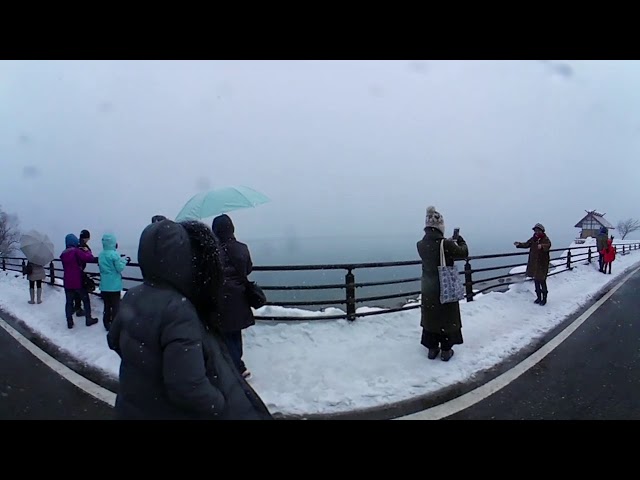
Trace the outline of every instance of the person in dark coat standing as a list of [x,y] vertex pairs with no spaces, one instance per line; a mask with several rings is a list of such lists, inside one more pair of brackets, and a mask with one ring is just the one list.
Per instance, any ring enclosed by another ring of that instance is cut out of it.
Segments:
[[605,264],[603,252],[607,247],[608,235],[608,229],[603,226],[600,230],[596,238],[597,249],[599,253],[599,271],[605,274],[604,264]]
[[[80,234],[79,239],[79,248],[92,253],[92,251],[89,245],[90,237],[90,233],[87,229],[83,229]],[[74,297],[74,308],[76,316],[79,317],[85,316],[85,312],[82,308],[82,299],[79,293]],[[97,263],[97,258],[92,256],[93,260],[89,262],[81,262],[81,268],[83,272],[86,267],[86,263]],[[90,297],[88,297],[88,304],[90,310]]]
[[144,282],[129,290],[122,299],[119,312],[111,326],[107,338],[109,347],[121,357],[118,392],[115,405],[116,419],[189,419],[256,420],[272,418],[264,403],[237,370],[220,333],[212,322],[217,307],[216,292],[221,286],[221,270],[216,239],[207,225],[193,221],[178,223],[166,220],[148,225],[141,235],[138,252],[138,258]]
[[212,227],[213,231],[221,245],[221,259],[223,271],[222,297],[218,319],[219,325],[238,369],[243,376],[249,377],[250,373],[242,359],[243,351],[242,330],[255,324],[254,316],[246,295],[246,286],[247,276],[252,272],[252,261],[247,245],[236,240],[234,224],[228,215],[220,215],[213,220]]
[[515,248],[530,249],[526,272],[526,276],[534,279],[536,296],[535,303],[543,306],[547,304],[548,289],[546,280],[548,275],[550,260],[551,241],[546,234],[544,226],[538,222],[533,228],[534,234],[527,242],[514,242]]
[[440,263],[440,244],[444,242],[445,263],[449,266],[453,266],[456,259],[462,259],[468,257],[468,248],[464,239],[460,236],[455,240],[444,238],[445,225],[443,216],[433,207],[428,207],[423,239],[417,243],[417,249],[422,261],[421,297],[421,319],[422,333],[421,344],[428,349],[428,359],[435,359],[441,351],[441,360],[449,361],[454,353],[452,346],[463,343],[461,318],[459,302],[440,304],[440,282],[438,270]]

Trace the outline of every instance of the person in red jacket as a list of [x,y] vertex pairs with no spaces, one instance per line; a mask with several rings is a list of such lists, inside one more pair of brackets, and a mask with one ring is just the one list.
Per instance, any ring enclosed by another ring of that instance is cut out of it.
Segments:
[[603,256],[603,268],[602,272],[606,273],[608,266],[608,273],[611,274],[612,262],[615,261],[616,253],[616,249],[613,245],[613,238],[609,238],[607,242],[607,247],[600,252]]

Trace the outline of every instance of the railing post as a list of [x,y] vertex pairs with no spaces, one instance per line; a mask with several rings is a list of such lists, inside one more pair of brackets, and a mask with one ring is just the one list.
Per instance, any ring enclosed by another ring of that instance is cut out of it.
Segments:
[[53,262],[50,262],[49,269],[50,283],[51,285],[55,285],[55,273],[54,266]]
[[569,247],[567,257],[567,269],[570,270],[572,269],[571,264],[571,257],[572,257],[571,253],[571,249]]
[[622,255],[623,255],[627,254],[625,252],[625,246],[623,243]]
[[350,267],[345,277],[346,289],[346,300],[347,320],[352,321],[356,319],[355,288],[355,277]]
[[465,280],[466,294],[466,301],[471,302],[474,300],[473,295],[473,290],[472,269],[470,263],[467,258],[464,269]]
[[6,271],[6,262],[5,257],[2,257],[2,270],[5,271]]
[[589,247],[588,252],[588,264],[591,264],[592,262],[592,252],[591,247]]
[[21,272],[24,278],[24,272],[23,274],[25,267],[25,262],[23,258],[21,261]]

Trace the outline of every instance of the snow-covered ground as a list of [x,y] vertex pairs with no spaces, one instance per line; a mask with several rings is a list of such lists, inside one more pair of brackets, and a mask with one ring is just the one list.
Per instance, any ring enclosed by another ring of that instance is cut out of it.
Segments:
[[[420,343],[420,309],[361,318],[354,322],[340,321],[281,323],[260,323],[245,331],[245,361],[253,373],[252,384],[273,413],[296,414],[331,413],[381,405],[432,392],[471,378],[476,373],[494,366],[555,327],[630,266],[640,265],[640,251],[633,251],[630,255],[619,256],[613,265],[613,275],[603,275],[597,271],[597,261],[589,265],[577,264],[574,270],[548,278],[549,303],[545,308],[533,304],[533,286],[530,282],[511,285],[507,293],[487,293],[471,303],[460,302],[465,344],[455,347],[456,354],[450,362],[430,361]],[[28,305],[28,282],[15,272],[0,272],[0,307],[22,320],[30,327],[78,359],[117,377],[119,357],[107,347],[104,328],[100,324],[87,328],[79,318],[75,329],[67,330],[64,314],[64,291],[46,285],[43,305]],[[319,312],[265,306],[259,313],[296,317],[340,313],[337,309]],[[102,301],[92,297],[93,315],[102,318]],[[358,311],[373,311],[366,307]]]

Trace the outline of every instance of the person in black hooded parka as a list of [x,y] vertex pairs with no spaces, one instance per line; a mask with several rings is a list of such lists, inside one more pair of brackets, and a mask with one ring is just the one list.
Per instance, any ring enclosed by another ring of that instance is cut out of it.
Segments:
[[234,224],[228,215],[220,215],[213,220],[212,227],[213,231],[221,245],[222,249],[221,261],[223,269],[223,278],[221,307],[219,311],[218,324],[225,338],[229,350],[239,371],[243,376],[248,377],[250,373],[242,359],[243,353],[242,330],[255,324],[254,316],[246,295],[246,277],[252,272],[252,261],[247,245],[236,240]]
[[129,290],[122,300],[120,310],[107,336],[109,347],[120,355],[119,389],[115,403],[116,419],[271,419],[267,407],[236,369],[219,331],[212,323],[216,308],[217,291],[222,283],[216,240],[209,227],[199,222],[174,223],[168,219],[148,225],[141,235],[138,256],[144,283]]

